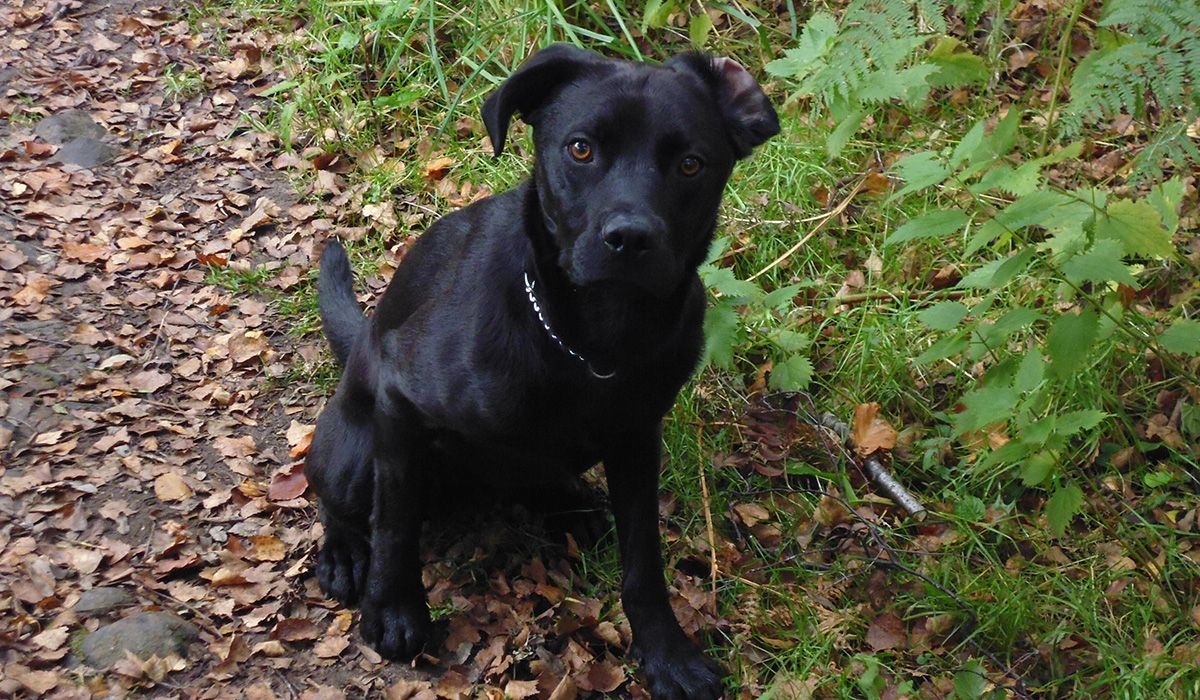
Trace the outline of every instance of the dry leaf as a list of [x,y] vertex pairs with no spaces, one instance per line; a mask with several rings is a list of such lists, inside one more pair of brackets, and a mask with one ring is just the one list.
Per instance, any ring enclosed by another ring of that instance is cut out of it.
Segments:
[[867,456],[879,450],[890,450],[896,445],[897,433],[888,423],[878,416],[880,408],[879,403],[866,403],[855,406],[851,436],[851,440],[855,447],[855,451],[861,456]]
[[185,500],[193,495],[192,490],[177,472],[171,471],[160,475],[154,482],[155,495],[161,500],[173,502]]

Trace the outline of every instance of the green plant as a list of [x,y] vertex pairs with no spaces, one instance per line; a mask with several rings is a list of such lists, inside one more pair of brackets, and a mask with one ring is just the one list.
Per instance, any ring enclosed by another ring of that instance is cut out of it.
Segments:
[[1171,161],[1182,171],[1190,164],[1200,164],[1200,152],[1187,130],[1200,119],[1200,91],[1196,87],[1195,76],[1200,75],[1200,5],[1190,0],[1105,0],[1094,41],[1096,45],[1072,72],[1070,84],[1071,99],[1062,112],[1060,126],[1068,136],[1077,136],[1084,127],[1116,116],[1122,112],[1150,124],[1148,142],[1139,154],[1134,171],[1140,175],[1151,175],[1158,172],[1164,159]]
[[805,24],[796,47],[785,50],[785,56],[766,65],[767,72],[796,83],[792,99],[812,98],[814,108],[826,110],[835,127],[830,133],[825,146],[831,157],[838,154],[876,108],[895,101],[908,106],[920,106],[933,88],[987,81],[989,74],[982,59],[972,53],[961,41],[945,35],[944,5],[941,0],[890,1],[851,0],[840,20],[828,12],[816,12]]

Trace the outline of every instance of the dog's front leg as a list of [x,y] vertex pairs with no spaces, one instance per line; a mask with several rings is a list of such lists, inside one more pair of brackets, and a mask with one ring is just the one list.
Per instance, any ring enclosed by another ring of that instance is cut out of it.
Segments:
[[658,478],[661,450],[661,425],[655,425],[646,430],[619,435],[612,440],[604,461],[611,503],[616,522],[623,572],[622,603],[633,632],[633,642],[642,659],[652,696],[659,699],[714,700],[723,694],[719,666],[693,645],[682,631],[669,605],[664,577],[658,521]]
[[401,397],[376,399],[374,428],[374,496],[371,517],[371,558],[365,594],[362,603],[362,634],[370,645],[383,656],[392,659],[410,659],[420,652],[429,634],[430,618],[421,577],[419,546],[424,485],[429,449],[428,440],[411,405]]

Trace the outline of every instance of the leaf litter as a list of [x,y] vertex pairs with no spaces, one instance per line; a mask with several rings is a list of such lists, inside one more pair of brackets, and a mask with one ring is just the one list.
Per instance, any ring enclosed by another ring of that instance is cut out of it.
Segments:
[[[309,572],[321,529],[301,469],[322,393],[292,373],[323,356],[319,339],[288,334],[290,324],[264,297],[292,292],[305,283],[319,239],[421,229],[429,212],[402,202],[367,202],[346,155],[316,149],[284,153],[272,138],[247,128],[246,117],[267,121],[270,104],[255,97],[288,77],[272,60],[279,28],[223,15],[192,24],[167,3],[5,0],[0,16],[0,154],[6,176],[0,189],[0,539],[0,600],[11,613],[0,620],[0,695],[19,697],[87,697],[140,692],[172,697],[329,698],[365,695],[395,698],[649,697],[626,661],[631,634],[612,589],[593,591],[573,549],[531,548],[526,528],[489,524],[483,534],[437,533],[422,571],[440,634],[416,665],[386,663],[356,636],[356,614],[324,599]],[[933,585],[913,562],[952,546],[962,535],[943,520],[910,525],[905,553],[889,547],[886,533],[907,521],[902,509],[873,491],[856,458],[904,453],[903,440],[872,404],[855,411],[850,449],[794,396],[772,395],[712,420],[738,433],[726,452],[704,458],[730,506],[709,536],[684,536],[669,493],[662,500],[674,609],[687,633],[712,640],[742,672],[739,697],[756,697],[769,687],[787,697],[812,697],[820,678],[777,678],[771,656],[799,644],[794,635],[818,635],[842,653],[825,675],[866,672],[856,648],[961,662],[970,626],[947,614],[907,614],[895,604],[900,589]],[[78,658],[77,639],[135,611],[172,611],[198,626],[200,641],[183,656],[128,657],[107,669],[90,669]],[[40,136],[36,125],[67,110],[87,114],[117,155],[96,166],[72,165],[61,144]],[[457,207],[489,192],[457,177],[457,162],[420,141],[411,160],[443,202]],[[1114,543],[1104,553],[1117,576],[1106,596],[1150,593],[1124,549]],[[75,607],[84,594],[107,587],[133,594],[133,602],[100,613]],[[199,75],[204,88],[191,97],[170,98],[164,88],[168,72]],[[1020,675],[983,650],[991,682],[1022,695]],[[1056,650],[1026,649],[1029,660],[1093,653],[1068,638]],[[1190,529],[1198,517],[1194,506],[1155,513],[1162,523]],[[358,157],[404,170],[404,161],[381,149]],[[367,283],[378,292],[396,262],[384,260]],[[1146,436],[1170,442],[1170,421],[1148,424]],[[811,575],[793,580],[771,574],[783,561]],[[949,675],[928,682],[933,697],[953,691]],[[719,610],[713,596],[713,571],[724,589]],[[460,139],[479,130],[467,119],[459,124]],[[390,252],[401,256],[406,239],[399,237]],[[302,200],[289,182],[307,182]],[[1002,516],[985,508],[981,524]]]

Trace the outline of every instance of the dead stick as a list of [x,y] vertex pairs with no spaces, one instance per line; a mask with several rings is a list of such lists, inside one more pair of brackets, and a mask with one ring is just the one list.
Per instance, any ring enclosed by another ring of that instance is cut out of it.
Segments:
[[927,515],[926,509],[914,496],[887,471],[875,456],[866,456],[863,463],[867,474],[879,489],[894,502],[901,506],[910,516],[919,521],[924,520]]
[[[698,468],[702,490],[703,510],[705,518],[707,535],[710,551],[710,570],[712,615],[717,616],[716,602],[717,598],[717,589],[718,567],[714,527],[711,509],[711,500],[706,478],[704,462],[701,458],[698,462]],[[703,426],[698,426],[697,432],[698,447],[703,447],[702,442]],[[697,454],[705,454],[701,448]]]
[[[871,481],[889,498],[894,502],[904,508],[907,513],[918,521],[924,520],[927,515],[927,511],[920,501],[915,497],[886,470],[878,458],[872,454],[862,459],[864,469]],[[819,420],[821,426],[831,429],[844,441],[849,442],[851,432],[849,426],[830,413],[824,413]]]
[[782,263],[802,247],[831,220],[843,212],[855,196],[862,188],[866,181],[865,176],[856,184],[852,190],[834,209],[822,217],[821,221],[803,238],[768,265],[749,277],[746,281],[752,281]]

